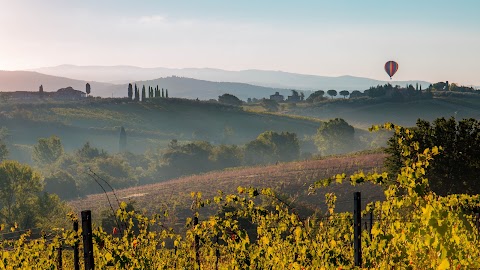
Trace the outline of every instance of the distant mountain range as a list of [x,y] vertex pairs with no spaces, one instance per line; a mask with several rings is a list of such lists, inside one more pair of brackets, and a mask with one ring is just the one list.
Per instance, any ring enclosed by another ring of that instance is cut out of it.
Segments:
[[365,90],[372,86],[388,83],[403,85],[420,83],[424,89],[431,83],[424,81],[381,81],[362,77],[346,76],[332,77],[291,73],[280,71],[250,70],[236,71],[230,71],[218,69],[204,68],[192,68],[176,69],[157,67],[159,68],[145,68],[130,66],[87,66],[61,65],[54,67],[45,67],[32,70],[41,73],[81,80],[87,80],[112,83],[116,84],[137,81],[144,81],[171,76],[176,76],[218,82],[235,82],[277,88],[305,90],[326,90],[330,89],[343,90]]
[[[127,95],[128,82],[136,83],[140,88],[144,85],[169,89],[170,97],[209,99],[217,99],[219,95],[230,93],[244,100],[248,98],[263,98],[278,92],[286,97],[291,94],[291,89],[302,90],[307,97],[310,91],[321,89],[326,90],[330,89],[343,90],[365,90],[372,86],[388,83],[385,81],[381,81],[365,78],[349,76],[333,77],[297,74],[278,71],[249,70],[241,71],[228,71],[216,69],[192,69],[144,68],[125,66],[104,67],[100,66],[81,66],[64,65],[60,66],[35,69],[35,71],[0,71],[0,91],[37,91],[40,85],[43,85],[44,91],[53,91],[70,86],[78,90],[85,91],[85,86],[88,81],[92,87],[92,96],[111,97],[123,97]],[[419,83],[423,88],[427,87],[431,83],[422,81],[392,81],[389,83],[402,85]]]

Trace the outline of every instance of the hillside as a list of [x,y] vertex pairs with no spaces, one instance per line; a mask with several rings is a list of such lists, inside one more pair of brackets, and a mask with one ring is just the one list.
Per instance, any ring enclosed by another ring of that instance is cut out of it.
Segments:
[[351,124],[357,127],[367,128],[374,124],[382,124],[386,122],[391,122],[405,126],[414,126],[418,118],[431,121],[439,117],[444,117],[448,118],[453,116],[459,119],[468,118],[472,117],[478,119],[480,116],[480,94],[459,93],[454,95],[446,96],[436,96],[432,99],[415,100],[403,102],[395,102],[368,100],[337,100],[333,102],[324,102],[312,105],[298,106],[289,110],[287,113],[297,115],[312,117],[324,120],[339,117],[344,119]]
[[130,66],[87,66],[62,65],[53,67],[45,67],[34,69],[34,71],[52,75],[80,79],[107,82],[114,82],[141,81],[151,80],[162,77],[177,76],[219,82],[234,82],[258,85],[267,87],[306,90],[330,89],[345,90],[362,90],[367,89],[371,86],[382,85],[388,82],[401,85],[410,84],[415,85],[417,82],[425,88],[430,84],[429,82],[413,80],[411,81],[383,81],[360,77],[350,76],[342,76],[334,77],[293,73],[280,71],[261,70],[249,69],[251,70],[232,71],[209,68],[188,68],[178,69],[158,67],[154,68],[145,68]]
[[[368,172],[374,170],[380,171],[383,166],[384,154],[377,153],[336,157],[332,157],[324,159],[282,163],[276,165],[241,168],[237,168],[180,178],[160,183],[129,188],[120,190],[116,190],[116,194],[121,201],[135,201],[136,209],[144,209],[148,214],[159,213],[165,210],[169,211],[171,218],[170,222],[182,224],[183,220],[192,214],[190,208],[192,201],[190,192],[202,192],[204,198],[212,198],[220,190],[227,194],[235,192],[238,186],[266,187],[272,188],[280,194],[284,194],[294,200],[298,207],[297,211],[304,212],[319,209],[322,213],[326,211],[324,203],[326,192],[333,192],[338,196],[337,211],[348,211],[352,210],[351,200],[355,191],[361,191],[364,202],[383,199],[383,193],[380,187],[366,183],[354,187],[348,183],[340,184],[333,184],[329,187],[320,190],[315,194],[308,195],[308,188],[314,181],[332,176],[338,173],[351,173],[361,170]],[[81,199],[70,201],[69,205],[78,212],[82,210],[89,209],[93,211],[93,216],[98,219],[101,211],[108,208],[108,203],[105,194],[94,194]],[[113,199],[113,195],[110,191],[108,195]]]
[[[291,90],[289,89],[265,87],[244,83],[224,82],[220,82],[201,80],[189,78],[172,76],[174,77],[159,78],[152,80],[135,82],[140,86],[142,85],[156,87],[157,85],[161,88],[167,88],[171,96],[194,99],[197,98],[204,100],[213,99],[218,99],[218,96],[227,93],[232,94],[245,101],[249,98],[267,98],[276,92],[278,92],[286,97],[291,94]],[[305,95],[308,96],[311,92],[306,90]],[[124,89],[129,88],[125,84]]]
[[[248,98],[264,98],[278,92],[286,96],[291,94],[291,90],[280,88],[264,87],[250,84],[201,80],[182,77],[167,77],[163,78],[159,75],[153,76],[153,80],[141,81],[128,81],[122,80],[121,84],[104,83],[93,81],[78,80],[67,77],[60,77],[29,71],[0,71],[0,92],[21,91],[38,91],[39,86],[43,85],[44,91],[49,92],[55,91],[61,88],[71,86],[77,90],[85,91],[85,86],[87,82],[91,84],[91,95],[103,97],[123,97],[127,96],[128,82],[136,83],[140,88],[144,85],[169,89],[170,97],[189,98],[193,99],[198,98],[202,100],[217,99],[219,95],[226,93],[230,93],[235,95],[244,100]],[[306,91],[305,95],[309,96],[309,91]],[[68,72],[65,76],[69,76]]]
[[41,101],[24,103],[10,101],[6,102],[0,102],[0,116],[1,126],[6,127],[10,134],[9,139],[12,144],[27,146],[35,144],[39,137],[48,137],[55,134],[60,137],[67,151],[78,148],[88,141],[95,146],[106,150],[111,153],[116,153],[118,149],[120,126],[124,126],[127,132],[128,142],[127,150],[136,153],[142,153],[148,149],[154,150],[158,147],[165,147],[173,138],[181,141],[204,140],[217,144],[243,144],[255,138],[261,133],[268,130],[296,132],[300,138],[315,134],[320,122],[306,119],[298,119],[284,116],[260,114],[245,112],[238,108],[214,103],[170,98],[172,99],[155,99],[145,103],[127,102],[123,99],[105,99],[101,100],[87,99],[82,101],[72,102]]

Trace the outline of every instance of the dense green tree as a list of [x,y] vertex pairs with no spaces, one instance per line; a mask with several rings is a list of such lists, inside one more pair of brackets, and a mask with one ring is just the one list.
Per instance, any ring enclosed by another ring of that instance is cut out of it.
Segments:
[[161,93],[161,97],[164,98],[165,96],[164,90],[162,87]]
[[345,90],[343,90],[338,93],[345,98],[350,94],[349,91]]
[[394,87],[390,84],[389,83],[384,85],[379,85],[375,87],[370,87],[367,91],[366,89],[364,93],[370,97],[374,98],[381,97],[386,96],[384,95],[388,92],[386,91],[390,91],[394,89],[398,89],[398,87]]
[[350,98],[356,98],[364,96],[364,94],[358,90],[355,90],[350,93]]
[[245,145],[244,156],[244,160],[245,164],[250,165],[269,164],[273,163],[277,161],[274,154],[274,149],[273,145],[263,141],[259,140],[253,140]]
[[142,90],[141,97],[141,101],[144,102],[146,101],[146,92],[145,85],[143,85]]
[[345,120],[340,118],[336,118],[322,123],[318,129],[315,139],[315,143],[317,146],[319,151],[324,155],[339,154],[348,152],[351,148],[354,141],[354,134],[355,132],[353,126],[349,125]]
[[235,145],[221,145],[214,148],[213,153],[213,159],[215,163],[215,167],[219,169],[233,167],[241,166],[243,161],[243,152],[241,148]]
[[57,136],[52,136],[48,138],[40,138],[37,144],[35,144],[32,155],[33,159],[37,164],[42,165],[49,165],[56,162],[63,154],[64,150],[60,140]]
[[336,96],[337,96],[337,91],[332,89],[330,90],[328,90],[327,93],[332,98]]
[[326,91],[320,90],[318,90],[309,95],[309,97],[305,100],[308,102],[317,102],[323,100],[325,92]]
[[[477,179],[480,168],[480,122],[474,119],[464,119],[458,122],[453,117],[449,119],[439,118],[431,123],[427,121],[418,119],[416,126],[410,130],[410,134],[406,134],[403,128],[399,135],[392,136],[388,142],[388,147],[385,151],[390,155],[386,160],[385,164],[389,172],[393,175],[399,172],[404,161],[411,158],[415,159],[416,153],[425,151],[425,149],[437,146],[442,148],[441,153],[435,157],[427,169],[426,176],[428,178],[431,189],[437,193],[443,195],[457,193],[480,194],[480,181]],[[418,149],[406,149],[399,146],[399,140],[406,141],[408,146],[410,142],[418,142]]]
[[293,90],[291,90],[292,94],[292,98],[293,96],[296,100],[296,98],[300,99],[300,96],[298,91],[296,90],[291,89]]
[[134,173],[132,169],[124,159],[120,156],[109,156],[105,158],[96,159],[92,167],[92,171],[105,180],[114,188],[124,188],[138,184],[138,179],[134,175]]
[[47,177],[45,177],[44,184],[45,182],[44,191],[45,191],[51,194],[57,194],[61,199],[65,200],[77,198],[80,194],[75,181],[73,177],[69,173],[65,171],[59,170]]
[[226,93],[218,97],[218,102],[226,104],[238,106],[242,105],[243,102],[237,97],[231,94]]
[[106,157],[108,154],[103,150],[99,150],[98,148],[92,147],[88,141],[82,146],[83,147],[76,151],[76,155],[78,159],[82,161],[86,161],[91,160],[98,157]]
[[175,142],[170,143],[168,149],[163,155],[163,161],[166,165],[166,169],[171,177],[174,176],[187,175],[189,174],[208,171],[212,169],[213,164],[210,158],[212,154],[213,147],[210,143],[203,141],[199,141],[181,145]]
[[16,223],[20,223],[23,228],[30,228],[35,225],[35,221],[26,219],[25,214],[35,214],[27,210],[31,207],[34,207],[35,200],[31,200],[41,191],[41,179],[40,175],[36,173],[27,165],[23,165],[15,161],[5,161],[0,164],[0,214],[2,218],[2,222],[12,226]]
[[261,134],[254,140],[246,144],[245,149],[245,162],[248,164],[258,164],[271,163],[279,161],[289,161],[298,159],[300,151],[299,141],[295,133],[283,132],[280,133],[272,131],[266,131]]
[[132,100],[133,94],[133,87],[131,83],[129,83],[128,88],[128,99],[131,100]]
[[165,98],[169,98],[168,89],[165,89]]
[[89,83],[87,83],[86,86],[86,91],[87,97],[91,92],[91,87]]
[[41,193],[42,187],[41,178],[39,174],[35,172],[27,165],[20,164],[16,161],[5,161],[0,164],[0,222],[10,227],[16,226],[20,229],[28,229],[48,224],[51,226],[55,224],[54,216],[61,212],[65,215],[65,207],[58,199],[58,197]]

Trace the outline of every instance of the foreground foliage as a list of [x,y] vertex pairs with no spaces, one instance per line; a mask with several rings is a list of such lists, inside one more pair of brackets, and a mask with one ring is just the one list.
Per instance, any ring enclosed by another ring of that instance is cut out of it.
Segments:
[[[426,176],[429,180],[429,184],[432,190],[440,195],[444,195],[456,193],[480,194],[480,185],[478,179],[478,172],[480,168],[480,122],[472,118],[457,121],[452,117],[448,119],[439,118],[431,123],[427,121],[418,119],[416,127],[409,129],[400,128],[399,132],[390,138],[386,152],[391,155],[386,159],[386,165],[388,172],[394,175],[398,174],[406,159],[414,158],[418,151],[423,151],[428,148],[436,147],[442,147],[442,154],[436,157],[431,163],[426,171]],[[407,153],[403,152],[402,145],[399,140],[404,140],[408,143],[418,142],[418,149]]]
[[[335,213],[336,194],[327,194],[326,199],[328,206],[326,213],[303,218],[299,216],[289,202],[270,189],[260,189],[239,187],[236,194],[225,195],[220,193],[212,199],[204,199],[200,193],[192,193],[192,208],[200,221],[196,225],[193,218],[188,220],[184,232],[180,233],[163,227],[161,216],[148,218],[127,209],[127,205],[123,202],[117,213],[119,229],[112,234],[99,228],[94,231],[94,251],[96,266],[100,269],[197,269],[200,264],[202,269],[260,269],[353,269],[353,230],[351,213]],[[442,154],[442,148],[431,147],[406,160],[394,182],[387,173],[357,173],[348,177],[344,174],[318,181],[310,187],[311,192],[335,182],[349,181],[354,185],[368,181],[381,185],[389,183],[385,190],[386,200],[369,204],[364,213],[374,211],[375,222],[370,236],[366,230],[362,232],[363,267],[375,269],[478,269],[480,265],[479,233],[475,223],[474,211],[480,207],[480,196],[459,195],[439,196],[431,191],[426,176],[426,169],[435,157]],[[56,261],[55,249],[61,241],[70,246],[81,237],[66,229],[50,242],[44,239],[27,241],[25,236],[15,241],[4,241],[0,267],[10,269],[25,269],[34,268],[55,269]],[[398,142],[406,154],[418,150],[418,142],[403,143],[413,136],[407,132]],[[71,254],[67,252],[63,261],[68,269],[73,268]],[[200,214],[206,208],[217,210],[219,214],[205,217]],[[388,124],[384,128],[393,129],[398,134],[401,128]]]

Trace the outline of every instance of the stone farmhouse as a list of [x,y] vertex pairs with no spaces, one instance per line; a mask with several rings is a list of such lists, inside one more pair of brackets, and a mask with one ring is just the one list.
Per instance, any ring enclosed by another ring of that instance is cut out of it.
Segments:
[[28,100],[31,99],[48,98],[62,100],[77,100],[82,99],[86,97],[86,93],[79,90],[76,90],[71,87],[68,87],[59,89],[55,92],[25,91],[5,92],[1,93],[1,95],[8,98]]

